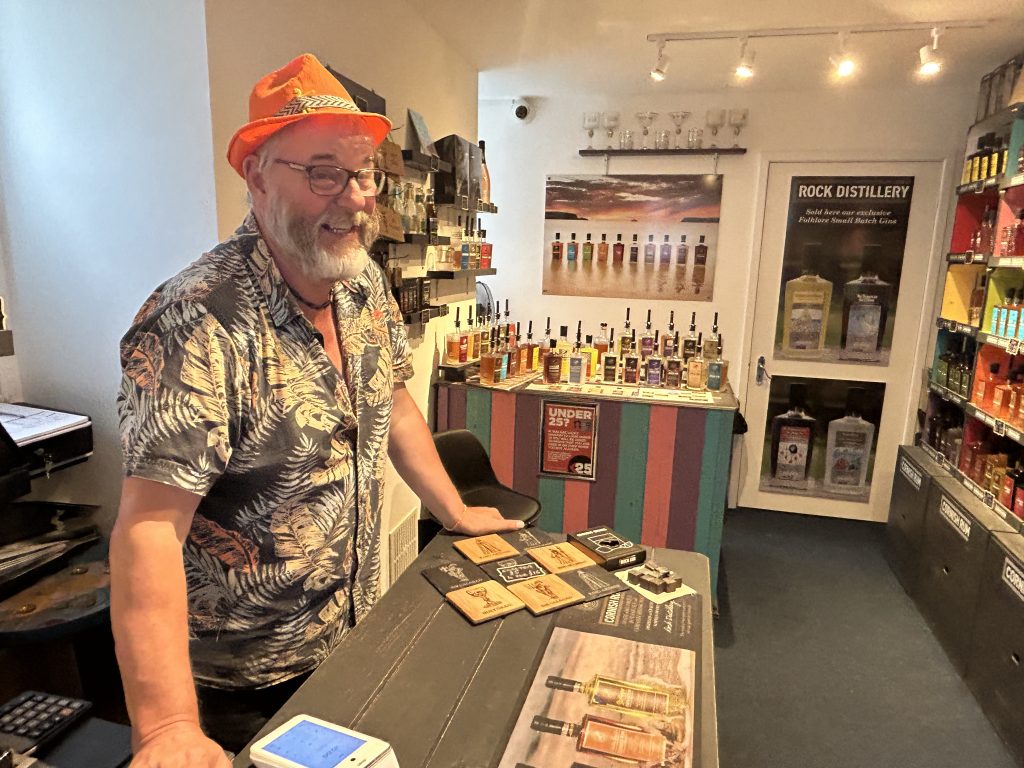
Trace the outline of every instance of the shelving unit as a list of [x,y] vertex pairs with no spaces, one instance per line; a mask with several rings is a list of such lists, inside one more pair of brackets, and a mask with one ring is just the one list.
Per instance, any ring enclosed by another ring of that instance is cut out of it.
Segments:
[[741,155],[747,153],[747,148],[739,147],[704,147],[700,148],[660,149],[579,149],[579,155],[584,157],[597,156],[674,156],[717,155]]
[[439,280],[450,280],[462,277],[475,277],[494,275],[498,274],[496,268],[481,269],[449,270],[427,270],[426,277]]

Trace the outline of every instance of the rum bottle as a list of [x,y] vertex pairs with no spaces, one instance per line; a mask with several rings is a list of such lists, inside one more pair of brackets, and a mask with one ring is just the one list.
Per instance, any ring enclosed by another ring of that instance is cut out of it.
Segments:
[[557,231],[555,234],[555,240],[551,243],[552,260],[561,260],[563,253],[563,244],[561,241],[561,235]]
[[654,235],[650,233],[648,242],[645,246],[644,255],[646,264],[651,264],[655,263],[655,260],[657,248],[654,242]]
[[646,359],[647,366],[646,385],[653,387],[661,387],[663,384],[663,359],[659,352],[658,333],[657,329],[655,332],[653,349],[652,354]]
[[480,335],[474,323],[473,316],[473,308],[471,304],[467,309],[467,361],[476,360],[479,356]]
[[576,751],[599,755],[630,764],[645,765],[665,762],[667,754],[668,741],[661,733],[651,732],[640,726],[587,714],[578,725],[537,715],[532,719],[531,728],[541,732],[569,737],[576,740]]
[[728,361],[724,360],[722,356],[723,343],[721,334],[719,335],[715,352],[711,360],[707,361],[707,388],[712,391],[721,391],[725,389],[727,385]]
[[532,319],[528,323],[528,328],[525,360],[526,364],[525,370],[532,373],[536,370],[539,362],[538,349],[538,345],[533,341],[532,324]]
[[571,233],[571,239],[566,247],[566,261],[576,261],[577,259],[578,250],[579,246],[576,240],[576,233]]
[[829,422],[826,449],[826,465],[824,482],[826,489],[841,493],[862,493],[867,487],[866,478],[875,426],[862,418],[864,389],[859,387],[849,387],[844,417]]
[[824,348],[833,287],[831,282],[820,277],[817,272],[821,257],[821,243],[807,243],[804,248],[803,259],[803,272],[801,276],[787,281],[785,290],[782,349],[787,353],[805,356],[820,356]]
[[816,420],[807,413],[806,406],[807,384],[800,382],[790,384],[789,407],[787,411],[774,417],[772,421],[770,465],[772,478],[780,482],[801,485],[806,484],[812,460],[814,431]]
[[584,694],[589,704],[628,714],[644,714],[670,717],[686,715],[688,701],[685,690],[681,687],[652,685],[596,674],[589,682],[583,682],[556,676],[548,676],[545,685],[550,689]]
[[677,337],[674,326],[674,309],[670,313],[670,318],[667,329],[661,336],[661,356],[666,360],[674,355],[676,350],[676,343]]
[[601,381],[608,384],[613,384],[617,383],[618,379],[619,357],[614,351],[609,350],[602,355]]
[[640,340],[640,352],[641,360],[644,361],[653,353],[656,346],[655,334],[652,330],[652,321],[651,319],[652,311],[648,308],[645,330],[641,335]]
[[593,344],[599,356],[602,356],[609,351],[610,345],[608,333],[608,323],[601,323],[599,333],[593,340]]
[[586,335],[585,340],[585,344],[581,350],[586,357],[587,365],[583,380],[587,381],[595,377],[598,369],[599,361],[599,352],[595,344],[591,335]]
[[633,233],[633,237],[629,252],[629,263],[638,263],[639,257],[639,252],[638,235]]
[[619,354],[621,358],[631,350],[632,338],[630,327],[630,308],[627,306],[626,313],[626,317],[623,329],[620,335],[619,342]]
[[703,339],[703,355],[706,362],[715,357],[718,347],[718,312],[714,313],[712,330],[710,334]]
[[582,260],[585,262],[592,262],[593,259],[594,245],[591,239],[591,234],[587,233],[585,241],[582,246]]
[[691,314],[691,322],[689,328],[689,334],[683,342],[683,360],[686,362],[695,355],[697,350],[699,337],[696,328],[696,311]]
[[622,242],[622,235],[618,233],[617,239],[613,247],[613,264],[622,264],[624,255],[624,245]]
[[568,366],[569,364],[568,383],[573,384],[581,384],[585,382],[586,369],[587,365],[587,356],[581,350],[579,342],[576,342],[572,352],[569,357]]
[[480,236],[481,240],[480,245],[480,261],[479,265],[481,269],[488,269],[492,267],[493,248],[493,244],[486,240],[486,230],[480,230]]
[[876,244],[864,245],[860,276],[844,285],[843,314],[840,359],[880,360],[880,350],[888,316],[892,285],[879,279],[879,266],[881,258],[881,246]]
[[705,362],[703,356],[702,332],[698,337],[694,355],[689,358],[686,365],[687,369],[686,384],[687,388],[693,390],[703,390],[705,386],[706,373],[705,368]]
[[[681,389],[684,384],[684,361],[675,352],[673,355],[665,358],[664,363],[664,373],[665,387],[671,389]],[[676,352],[679,350],[679,345],[678,332],[676,332],[675,345]]]
[[664,237],[664,241],[660,250],[660,264],[663,266],[667,266],[671,264],[672,258],[672,247],[670,241],[670,237],[667,233]]
[[516,378],[519,374],[519,369],[520,351],[518,347],[518,329],[513,330],[510,324],[510,342],[507,346],[508,360],[508,378]]
[[987,274],[981,273],[978,281],[971,294],[968,310],[968,323],[976,328],[980,328],[985,298],[985,293],[987,282]]
[[572,350],[572,346],[568,339],[568,326],[560,326],[560,335],[557,341],[556,347],[560,353],[560,361],[562,368],[560,379],[563,383],[568,380],[569,364],[569,355]]
[[601,237],[601,241],[598,245],[597,251],[598,253],[598,262],[602,263],[606,263],[608,259],[608,254],[609,246],[607,240],[607,234],[602,233]]
[[706,265],[708,258],[708,247],[705,241],[705,235],[699,235],[699,243],[694,248],[694,265]]
[[493,329],[487,335],[489,340],[488,345],[488,351],[482,353],[480,363],[480,380],[482,384],[489,385],[493,385],[498,382],[498,376],[500,376],[500,363],[501,357],[500,353],[490,351],[491,347],[490,340],[497,344],[496,333]]
[[468,359],[468,335],[462,332],[459,316],[460,307],[456,307],[456,312],[454,326],[454,331],[448,334],[446,338],[446,361],[451,364],[465,363]]
[[480,353],[481,357],[485,354],[491,351],[491,342],[490,323],[485,321],[485,317],[482,306],[478,305],[477,319],[478,327],[478,332],[480,336]]
[[634,345],[630,341],[629,351],[623,355],[622,362],[623,366],[622,373],[622,380],[624,384],[631,384],[635,385],[639,383],[639,376],[641,359],[635,350]]
[[549,350],[544,359],[544,380],[545,384],[558,384],[561,380],[562,363],[563,353],[557,346],[557,341],[553,338],[549,344]]
[[677,266],[685,266],[688,259],[689,247],[686,241],[686,236],[684,233],[681,237],[680,242],[676,248],[676,260]]

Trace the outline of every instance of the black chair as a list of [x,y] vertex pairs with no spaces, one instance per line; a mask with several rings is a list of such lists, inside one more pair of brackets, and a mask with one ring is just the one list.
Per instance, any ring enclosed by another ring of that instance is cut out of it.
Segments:
[[468,506],[488,506],[497,508],[505,518],[520,520],[529,525],[535,522],[540,515],[541,505],[537,499],[513,490],[501,484],[495,475],[488,455],[479,441],[470,431],[462,429],[434,434],[434,442],[443,465],[451,478],[463,502]]

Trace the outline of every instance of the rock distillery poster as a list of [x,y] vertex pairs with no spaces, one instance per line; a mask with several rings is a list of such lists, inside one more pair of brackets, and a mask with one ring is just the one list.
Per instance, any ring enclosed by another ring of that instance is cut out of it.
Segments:
[[541,465],[540,470],[542,474],[569,476],[576,479],[596,480],[596,473],[598,406],[594,404],[586,404],[567,402],[543,401],[542,408],[541,442]]
[[543,293],[550,295],[702,301],[712,301],[723,177],[719,175],[620,175],[612,176],[547,176],[544,250],[543,262]]
[[828,177],[796,177],[792,178],[775,341],[776,359],[799,359],[887,366],[890,353],[914,181],[913,177],[832,176]]
[[884,383],[789,377],[778,375],[772,376],[762,457],[760,491],[764,491],[868,503],[870,495],[878,433],[885,393]]

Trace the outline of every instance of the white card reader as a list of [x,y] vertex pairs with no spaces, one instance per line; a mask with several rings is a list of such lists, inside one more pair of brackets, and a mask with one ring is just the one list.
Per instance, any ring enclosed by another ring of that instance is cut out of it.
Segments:
[[255,743],[250,749],[249,758],[258,768],[400,768],[396,757],[388,742],[306,715],[298,715]]

